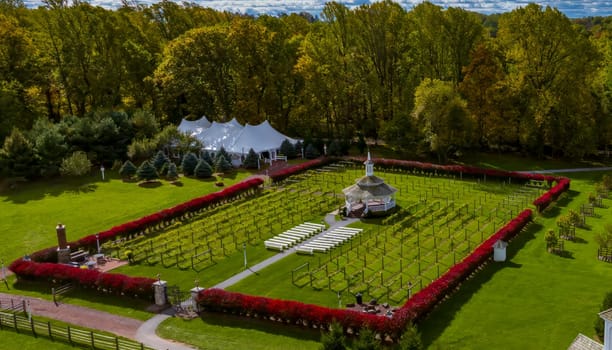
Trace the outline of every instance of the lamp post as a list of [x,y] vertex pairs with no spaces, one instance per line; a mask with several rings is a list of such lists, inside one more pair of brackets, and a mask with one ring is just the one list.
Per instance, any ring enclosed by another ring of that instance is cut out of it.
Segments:
[[1,270],[2,276],[2,280],[5,280],[6,278],[6,273],[5,266],[2,259],[0,259]]
[[100,254],[101,252],[100,244],[99,239],[99,235],[100,234],[96,233],[96,238],[97,250],[97,254]]
[[105,179],[105,169],[103,165],[103,163],[100,168],[102,178],[103,182]]
[[246,243],[243,243],[243,247],[244,263],[244,267],[246,270],[247,266],[247,258],[246,247]]
[[408,289],[408,299],[410,299],[411,295],[411,291],[413,287],[412,283],[409,281],[407,285]]

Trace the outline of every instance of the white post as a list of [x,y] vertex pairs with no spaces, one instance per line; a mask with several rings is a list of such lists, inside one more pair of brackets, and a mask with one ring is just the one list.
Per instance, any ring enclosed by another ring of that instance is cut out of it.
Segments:
[[100,234],[96,233],[96,237],[97,249],[97,254],[100,254],[101,252],[100,244],[99,239],[99,235]]
[[102,177],[103,182],[105,179],[105,169],[103,165],[101,165],[100,169]]
[[244,261],[244,267],[246,270],[247,266],[247,258],[246,247],[246,243],[243,243],[243,247]]
[[[609,319],[609,317],[601,317],[604,318],[604,326],[605,324],[604,333],[604,339],[603,350],[611,350],[612,348],[612,320]],[[608,312],[606,313],[609,313],[609,309]]]
[[2,276],[2,280],[6,280],[6,270],[5,266],[3,262],[4,261],[0,259],[1,269]]

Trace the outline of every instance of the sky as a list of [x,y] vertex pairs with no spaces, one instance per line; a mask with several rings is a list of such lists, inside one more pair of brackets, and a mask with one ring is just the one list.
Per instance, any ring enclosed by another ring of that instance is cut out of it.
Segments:
[[[317,16],[325,4],[325,0],[189,0],[201,6],[213,8],[217,10],[243,13],[253,15],[267,14],[274,15],[289,13],[307,12]],[[607,1],[591,0],[548,0],[538,1],[539,5],[556,7],[567,16],[571,18],[594,16],[612,16],[612,0]],[[460,7],[464,9],[487,14],[507,12],[517,7],[524,6],[530,2],[525,0],[511,1],[487,0],[431,0],[430,2],[443,7]],[[121,0],[88,0],[93,5],[100,6],[106,8],[116,8],[121,6]],[[378,1],[379,0],[351,0],[347,1],[337,1],[349,7],[353,7]],[[422,0],[395,0],[405,8],[410,9]],[[42,5],[41,0],[24,0],[27,7],[36,7]],[[157,2],[149,0],[129,0],[141,4],[151,4]]]

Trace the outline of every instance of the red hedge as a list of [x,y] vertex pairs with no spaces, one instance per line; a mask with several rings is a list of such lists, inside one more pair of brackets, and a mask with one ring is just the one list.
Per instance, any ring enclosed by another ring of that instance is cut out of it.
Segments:
[[269,174],[268,175],[273,182],[281,181],[292,175],[302,172],[309,169],[319,167],[330,163],[334,161],[334,158],[324,157],[326,158],[319,158],[289,167],[288,168],[280,169]]

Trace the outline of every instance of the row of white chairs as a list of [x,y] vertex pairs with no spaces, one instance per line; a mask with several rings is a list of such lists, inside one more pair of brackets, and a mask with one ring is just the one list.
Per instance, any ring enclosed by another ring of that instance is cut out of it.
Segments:
[[297,247],[297,253],[310,254],[311,256],[315,252],[325,252],[338,246],[351,239],[363,231],[363,229],[358,228],[340,227],[319,236],[312,240]]
[[318,224],[309,222],[305,222],[269,239],[264,241],[265,248],[282,251],[291,247],[317,233],[322,232],[325,228],[325,224]]

